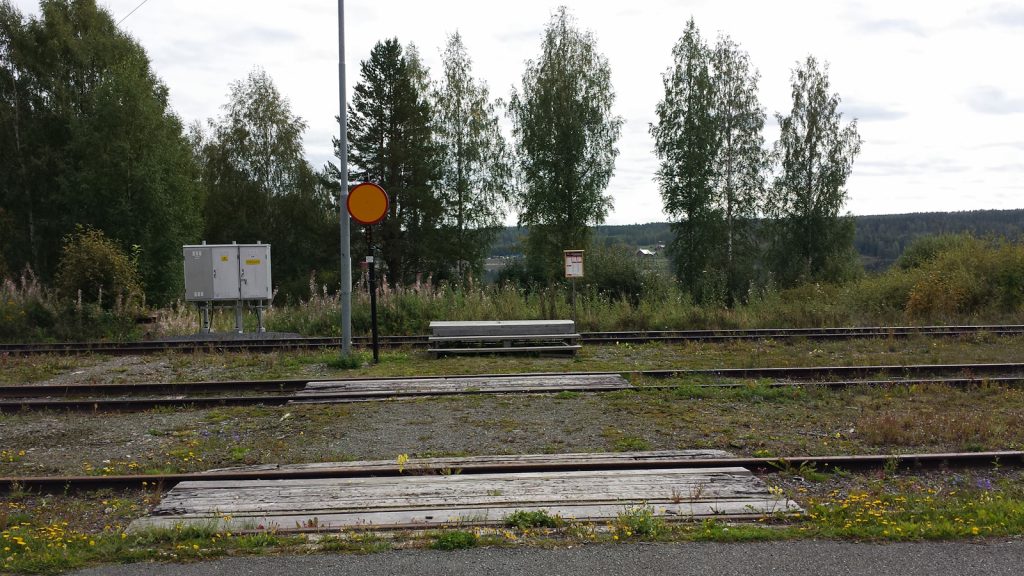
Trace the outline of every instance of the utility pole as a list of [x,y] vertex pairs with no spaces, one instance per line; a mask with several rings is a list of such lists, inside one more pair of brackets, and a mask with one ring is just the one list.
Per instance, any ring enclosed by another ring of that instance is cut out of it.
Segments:
[[352,281],[350,235],[350,218],[347,206],[348,195],[347,130],[347,115],[344,18],[344,0],[338,0],[339,56],[340,133],[339,144],[340,178],[340,203],[339,201],[341,280],[340,293],[341,315],[341,352],[343,359],[351,356],[351,307]]

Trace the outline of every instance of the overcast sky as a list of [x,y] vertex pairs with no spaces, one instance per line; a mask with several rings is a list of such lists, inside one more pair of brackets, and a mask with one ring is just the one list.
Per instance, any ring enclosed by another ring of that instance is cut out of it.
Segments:
[[[811,54],[829,63],[832,88],[841,95],[844,119],[856,118],[864,144],[848,184],[848,210],[856,215],[910,212],[1023,208],[1024,196],[1024,2],[873,0],[858,1],[670,0],[605,1],[601,0],[522,0],[501,3],[484,0],[346,0],[347,94],[359,79],[359,62],[367,58],[375,41],[390,37],[415,43],[436,78],[440,71],[440,52],[449,33],[459,30],[473,60],[474,74],[488,83],[492,96],[507,98],[512,86],[519,85],[526,60],[538,57],[542,30],[558,4],[567,5],[581,27],[591,30],[609,61],[616,98],[615,111],[626,120],[614,176],[608,189],[615,201],[609,224],[627,224],[666,220],[653,176],[657,165],[649,130],[657,101],[663,96],[662,73],[671,65],[671,50],[691,14],[705,37],[728,34],[747,51],[760,74],[760,99],[770,118],[766,138],[770,144],[778,136],[773,114],[790,110],[790,73],[796,62]],[[244,78],[256,65],[264,68],[309,127],[305,140],[308,159],[319,167],[332,155],[330,138],[337,133],[338,73],[337,3],[329,0],[149,0],[120,25],[147,49],[155,70],[169,87],[173,106],[186,123],[219,115],[231,82]],[[106,0],[103,4],[120,21],[142,0]],[[23,13],[38,13],[36,0],[14,0]]]

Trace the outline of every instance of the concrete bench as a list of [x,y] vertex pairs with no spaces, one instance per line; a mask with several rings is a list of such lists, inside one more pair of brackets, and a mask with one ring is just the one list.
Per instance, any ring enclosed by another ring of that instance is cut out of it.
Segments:
[[434,321],[430,323],[431,335],[428,339],[430,344],[429,351],[437,357],[448,354],[499,353],[525,353],[534,352],[574,354],[580,347],[578,343],[580,336],[575,329],[575,323],[570,320],[514,320],[510,321]]

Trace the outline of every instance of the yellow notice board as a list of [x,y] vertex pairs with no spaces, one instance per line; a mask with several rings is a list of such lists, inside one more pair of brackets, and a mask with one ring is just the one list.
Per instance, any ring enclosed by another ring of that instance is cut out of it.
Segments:
[[582,278],[584,275],[584,250],[564,250],[565,272],[565,278]]

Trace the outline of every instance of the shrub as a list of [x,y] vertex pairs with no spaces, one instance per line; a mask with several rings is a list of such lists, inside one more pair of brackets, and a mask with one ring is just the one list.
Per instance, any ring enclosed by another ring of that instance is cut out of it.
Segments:
[[109,310],[119,303],[125,307],[142,306],[144,295],[137,265],[137,253],[130,256],[100,230],[78,226],[75,232],[65,237],[56,279],[56,286],[60,296],[85,303],[95,303],[105,310]]
[[630,302],[633,306],[637,306],[644,291],[643,270],[635,256],[624,246],[605,247],[596,244],[586,253],[585,266],[585,274],[581,284],[595,288],[598,293],[613,300],[625,300]]
[[910,291],[906,305],[907,316],[913,319],[930,320],[947,320],[1018,313],[1024,301],[1024,245],[1007,243],[1001,240],[982,241],[969,236],[960,236],[919,265],[919,276]]
[[635,536],[647,539],[653,539],[666,532],[668,528],[664,520],[655,516],[653,508],[645,505],[625,508],[623,512],[619,513],[615,527],[616,533],[624,532],[626,536]]
[[51,297],[38,280],[30,267],[26,267],[18,279],[5,278],[0,285],[0,340],[39,339],[55,322],[56,316]]
[[909,245],[895,262],[895,267],[902,270],[907,270],[922,267],[940,254],[962,246],[974,244],[978,241],[968,234],[959,234],[955,235],[948,234],[944,235],[930,235],[917,238]]

